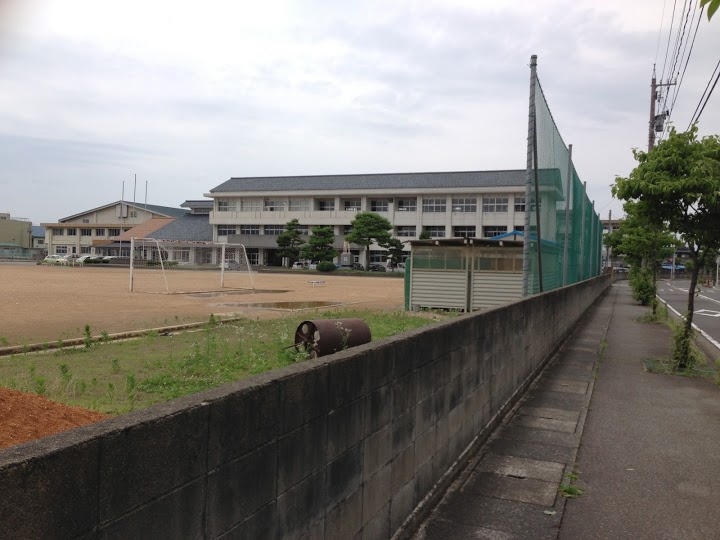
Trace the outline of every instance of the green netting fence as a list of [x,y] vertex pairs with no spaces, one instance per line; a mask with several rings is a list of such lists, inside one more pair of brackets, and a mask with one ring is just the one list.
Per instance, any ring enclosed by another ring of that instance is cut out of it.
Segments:
[[601,270],[602,225],[572,162],[571,151],[564,142],[551,113],[536,72],[536,57],[532,57],[531,64],[530,110],[529,118],[524,257],[523,268],[524,273],[523,294],[527,295],[549,290],[581,281],[599,275]]

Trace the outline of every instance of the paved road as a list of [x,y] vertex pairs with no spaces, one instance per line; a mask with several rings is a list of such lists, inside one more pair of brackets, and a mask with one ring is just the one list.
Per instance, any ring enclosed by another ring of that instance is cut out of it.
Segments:
[[[693,321],[697,328],[707,335],[720,352],[720,290],[710,287],[700,286],[695,299],[695,308]],[[687,306],[689,286],[689,280],[665,280],[658,283],[658,296],[670,306],[676,313],[683,314],[687,311]]]

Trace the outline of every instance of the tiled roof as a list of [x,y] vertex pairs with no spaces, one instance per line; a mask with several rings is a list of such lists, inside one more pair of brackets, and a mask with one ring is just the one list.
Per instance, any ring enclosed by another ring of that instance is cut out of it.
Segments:
[[152,233],[174,221],[177,218],[153,218],[135,226],[118,236],[113,238],[114,240],[123,241],[130,241],[131,238],[145,238]]
[[457,188],[493,187],[515,187],[524,186],[526,181],[526,170],[500,170],[498,171],[475,171],[451,172],[368,174],[309,176],[258,177],[232,178],[209,191],[212,193],[278,191],[357,190],[400,189]]
[[208,208],[212,209],[215,202],[211,199],[205,199],[203,200],[188,200],[181,204],[180,206],[184,208]]
[[146,207],[148,211],[167,217],[178,217],[188,212],[187,210],[180,208],[170,207],[133,202],[131,201],[121,201],[120,200],[95,208],[88,210],[69,216],[60,219],[59,222],[69,221],[76,218],[96,211],[114,206],[123,203],[129,207],[133,207],[143,211]]
[[167,240],[206,241],[213,241],[213,228],[209,221],[209,215],[205,214],[196,215],[194,214],[185,214],[164,227],[146,236],[151,238]]

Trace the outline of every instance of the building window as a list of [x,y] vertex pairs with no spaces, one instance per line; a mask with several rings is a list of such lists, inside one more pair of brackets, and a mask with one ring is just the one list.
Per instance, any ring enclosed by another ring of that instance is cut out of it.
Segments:
[[309,211],[309,199],[290,199],[288,206],[289,211]]
[[477,198],[452,198],[452,212],[477,212]]
[[64,234],[64,229],[60,228],[52,228],[51,230],[53,235],[56,236],[63,236]]
[[81,236],[91,236],[92,232],[92,229],[86,228],[81,228],[80,231]]
[[89,224],[90,222],[90,220],[88,219],[82,219],[82,223],[85,224]]
[[90,254],[91,252],[91,247],[89,246],[81,246],[80,251],[81,254]]
[[446,212],[446,198],[423,198],[423,212],[432,213],[439,213]]
[[309,235],[309,231],[310,229],[308,225],[299,225],[298,224],[297,229],[302,235]]
[[352,233],[353,229],[353,226],[351,225],[344,225],[343,228],[343,236],[347,236],[347,235]]
[[417,211],[417,199],[413,198],[408,199],[398,199],[396,206],[397,211]]
[[425,226],[423,230],[425,232],[432,238],[445,238],[445,226]]
[[387,258],[389,252],[382,250],[370,250],[368,254],[369,263],[383,263]]
[[98,236],[105,236],[105,229],[103,228],[99,228],[101,229],[95,229],[95,235]]
[[233,225],[218,225],[217,232],[218,232],[218,236],[225,236],[232,235],[236,234],[236,227]]
[[55,254],[60,255],[65,255],[68,253],[67,248],[67,246],[56,246],[55,249]]
[[524,232],[525,228],[525,226],[523,225],[515,225],[514,228],[514,230],[520,232]]
[[525,212],[525,197],[515,196],[514,201],[514,208],[515,212]]
[[248,262],[252,265],[259,265],[259,249],[257,248],[246,248],[246,254],[248,258]]
[[247,235],[259,235],[260,233],[260,226],[258,225],[241,225],[240,228],[240,234]]
[[285,200],[271,200],[269,199],[264,201],[264,211],[285,211]]
[[493,213],[508,212],[508,197],[489,197],[485,196],[487,197],[483,197],[483,212]]
[[348,211],[360,211],[361,207],[361,199],[342,199],[341,203],[343,210]]
[[119,236],[121,232],[119,228],[109,228],[108,231],[108,235],[111,237]]
[[396,226],[396,237],[416,237],[416,226]]
[[206,215],[210,213],[210,209],[208,208],[196,208],[192,210],[192,214],[197,215]]
[[137,217],[137,211],[135,210],[129,212],[130,216],[130,217],[135,218]]
[[470,238],[474,238],[476,231],[476,226],[453,226],[453,237]]
[[241,202],[241,211],[245,212],[248,211],[259,211],[261,207],[261,201],[257,199],[242,199]]
[[226,199],[228,200],[219,199],[217,205],[217,209],[219,212],[232,211],[236,211],[236,202],[233,200]]
[[284,226],[282,225],[265,225],[264,228],[264,234],[267,235],[281,235],[284,230]]
[[181,262],[190,262],[190,249],[179,249],[175,248],[173,252],[173,260]]
[[318,210],[321,211],[334,211],[335,207],[335,203],[334,199],[322,199],[317,201],[318,205]]
[[370,201],[370,211],[375,212],[388,212],[388,199],[377,199]]
[[483,226],[483,237],[490,238],[503,234],[507,232],[507,226]]

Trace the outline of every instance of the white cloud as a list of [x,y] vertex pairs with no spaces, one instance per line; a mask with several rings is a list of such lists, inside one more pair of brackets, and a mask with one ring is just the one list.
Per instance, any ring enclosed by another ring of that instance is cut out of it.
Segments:
[[[0,137],[6,142],[0,179],[0,210],[46,222],[103,203],[137,172],[141,181],[149,180],[152,203],[176,205],[186,198],[196,198],[231,176],[433,170],[524,168],[526,149],[529,56],[538,53],[541,82],[566,143],[573,143],[576,166],[599,210],[613,207],[608,186],[616,174],[626,175],[633,166],[630,148],[646,145],[649,81],[657,44],[661,7],[651,0],[508,2],[465,0],[413,2],[323,2],[317,1],[235,2],[46,0],[4,3],[3,26],[9,37],[0,42]],[[714,65],[719,36],[704,20],[673,118],[689,118]],[[718,115],[710,103],[703,117],[703,130],[717,131]]]

